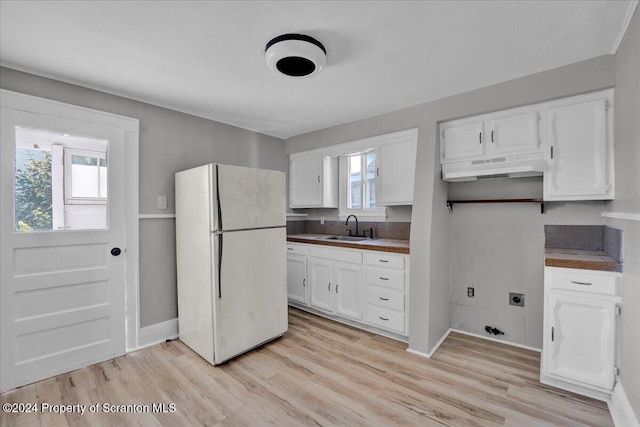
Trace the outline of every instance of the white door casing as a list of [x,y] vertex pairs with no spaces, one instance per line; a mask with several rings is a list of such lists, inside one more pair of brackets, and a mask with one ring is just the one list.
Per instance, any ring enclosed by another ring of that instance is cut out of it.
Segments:
[[[0,386],[2,391],[124,354],[126,349],[137,347],[138,316],[137,287],[138,230],[137,219],[137,183],[138,121],[114,115],[2,90],[1,95],[0,183],[1,193],[0,247],[2,323],[0,330],[2,380]],[[14,219],[15,187],[15,126],[105,139],[109,141],[109,229],[30,232],[15,232]],[[110,250],[116,246],[122,250],[121,256],[111,256]]]

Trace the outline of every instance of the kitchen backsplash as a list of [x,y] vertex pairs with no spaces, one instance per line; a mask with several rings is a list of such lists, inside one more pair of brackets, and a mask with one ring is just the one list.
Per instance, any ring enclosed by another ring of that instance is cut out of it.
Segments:
[[[308,220],[304,221],[287,221],[287,235],[310,233],[309,234],[349,235],[348,229],[352,229],[355,234],[355,223],[352,219],[347,227],[344,221],[324,221],[323,225],[317,220]],[[409,240],[411,223],[409,222],[375,222],[359,221],[358,228],[360,235],[365,229],[369,234],[369,229],[373,228],[374,237],[383,238],[389,238]]]
[[623,246],[622,242],[623,236],[622,231],[608,226],[596,225],[545,225],[545,248],[573,249],[594,250],[604,251],[618,262],[623,262],[622,250]]

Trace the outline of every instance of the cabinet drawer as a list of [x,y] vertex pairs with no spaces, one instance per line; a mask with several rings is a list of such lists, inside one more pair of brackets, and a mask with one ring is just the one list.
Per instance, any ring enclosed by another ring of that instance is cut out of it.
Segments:
[[306,246],[302,245],[287,243],[287,254],[296,254],[305,255],[306,253]]
[[404,271],[400,270],[384,269],[371,267],[367,267],[366,276],[366,280],[368,284],[379,286],[386,288],[404,291],[405,287],[405,275]]
[[367,303],[373,305],[388,309],[396,310],[404,312],[405,308],[405,297],[404,293],[395,292],[370,286],[366,286],[367,298]]
[[401,312],[396,312],[388,310],[371,305],[367,305],[367,322],[371,325],[396,332],[404,333],[405,314]]
[[378,252],[366,252],[365,257],[366,263],[369,265],[388,268],[405,269],[405,261],[404,256],[384,253]]
[[619,284],[618,275],[613,273],[606,273],[595,271],[547,268],[550,289],[559,289],[615,296],[619,296]]

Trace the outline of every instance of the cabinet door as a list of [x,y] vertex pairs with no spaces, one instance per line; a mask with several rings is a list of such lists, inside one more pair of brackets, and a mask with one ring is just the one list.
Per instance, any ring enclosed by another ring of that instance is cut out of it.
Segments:
[[615,302],[551,293],[549,297],[550,307],[549,327],[552,331],[548,335],[548,341],[545,346],[545,356],[549,374],[583,384],[612,390],[614,383],[615,306]]
[[309,262],[310,301],[311,306],[319,309],[331,312],[332,308],[333,282],[332,284],[332,262],[318,258],[310,257]]
[[514,114],[499,116],[485,122],[487,135],[487,154],[502,154],[522,152],[530,152],[538,149],[540,143],[539,122],[542,116],[536,111],[531,111],[525,113],[521,112]]
[[287,281],[288,299],[305,304],[307,303],[306,292],[306,275],[307,271],[306,266],[306,256],[302,255],[292,255],[287,255]]
[[608,102],[604,97],[597,100],[549,108],[547,132],[550,147],[548,167],[544,178],[545,188],[545,200],[571,200],[610,199],[614,197],[610,181],[610,143],[609,136],[611,123],[608,119]]
[[484,145],[485,143],[483,133],[484,128],[482,120],[469,123],[459,124],[455,122],[449,123],[442,126],[441,139],[441,159],[442,163],[481,156],[484,154]]
[[381,144],[378,149],[377,154],[377,160],[378,166],[376,175],[376,204],[381,206],[388,205],[411,205],[413,200],[416,159],[417,138],[409,141],[405,141],[393,143]]
[[290,162],[290,207],[307,207],[320,206],[322,203],[322,156],[320,152],[308,153],[298,156],[292,156]]
[[362,271],[361,266],[341,263],[336,263],[334,266],[335,297],[334,310],[336,314],[356,320],[361,320],[362,316],[362,296],[361,287]]

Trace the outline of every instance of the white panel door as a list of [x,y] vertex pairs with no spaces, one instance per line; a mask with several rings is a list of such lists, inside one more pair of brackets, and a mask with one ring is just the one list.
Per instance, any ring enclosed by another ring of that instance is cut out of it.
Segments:
[[467,123],[461,123],[453,122],[442,125],[441,142],[441,161],[445,163],[457,160],[482,156],[484,153],[484,146],[486,142],[483,134],[484,124],[482,121]]
[[333,291],[332,278],[332,262],[320,258],[310,257],[309,260],[308,268],[310,287],[310,305],[315,308],[330,312],[332,311],[332,295]]
[[405,141],[398,143],[393,143],[383,144],[379,146],[377,156],[378,167],[376,181],[376,205],[411,205],[413,200],[416,160],[417,142],[417,137],[409,141]]
[[607,115],[607,100],[603,98],[598,100],[549,108],[548,113],[548,137],[551,145],[548,172],[544,179],[545,187],[545,200],[610,199],[608,148],[609,142],[609,125]]
[[291,156],[290,165],[290,203],[291,207],[299,207],[322,206],[322,176],[323,172],[322,167],[322,154],[318,152]]
[[[217,172],[214,171],[217,182],[216,186],[219,191],[218,208],[221,214],[222,225],[221,229],[225,231],[280,226],[286,226],[286,188],[284,172],[271,170],[224,165],[217,165]],[[213,219],[217,219],[216,212]]]
[[[58,117],[31,113],[3,107],[1,113],[0,177],[1,185],[1,308],[1,389],[6,390],[125,354],[125,165],[124,130]],[[64,178],[77,179],[76,170],[92,169],[90,173],[74,184],[93,185],[92,189],[77,191],[75,203],[103,203],[107,210],[107,225],[92,230],[82,226],[56,230],[48,222],[48,202],[62,194],[61,181],[46,176],[56,165],[47,164],[51,145],[83,144],[106,148],[105,162],[90,156],[82,157],[64,169]],[[38,192],[24,183],[24,176],[37,170],[41,171],[37,185],[49,188],[52,194],[35,202]],[[95,197],[85,197],[85,190],[96,193]],[[112,254],[112,248],[120,248],[121,255]]]
[[550,342],[546,343],[549,350],[547,363],[549,374],[585,384],[612,390],[614,377],[615,302],[550,293],[550,327],[552,331],[548,336]]
[[287,256],[287,281],[288,299],[305,304],[307,303],[306,292],[306,255],[301,255],[291,254]]
[[512,114],[495,118],[486,122],[487,131],[487,154],[501,154],[521,152],[528,152],[537,150],[540,143],[539,123],[541,116],[536,110],[524,113],[520,112],[516,114]]
[[358,265],[354,265],[343,263],[334,263],[335,300],[334,298],[335,313],[341,316],[350,318],[356,320],[362,320],[362,293],[361,289],[362,275],[362,267]]
[[220,264],[214,263],[215,286],[214,331],[215,353],[214,358],[217,365],[232,357],[286,332],[288,325],[287,296],[286,227],[232,232],[214,235],[213,244],[214,260],[220,260]]

